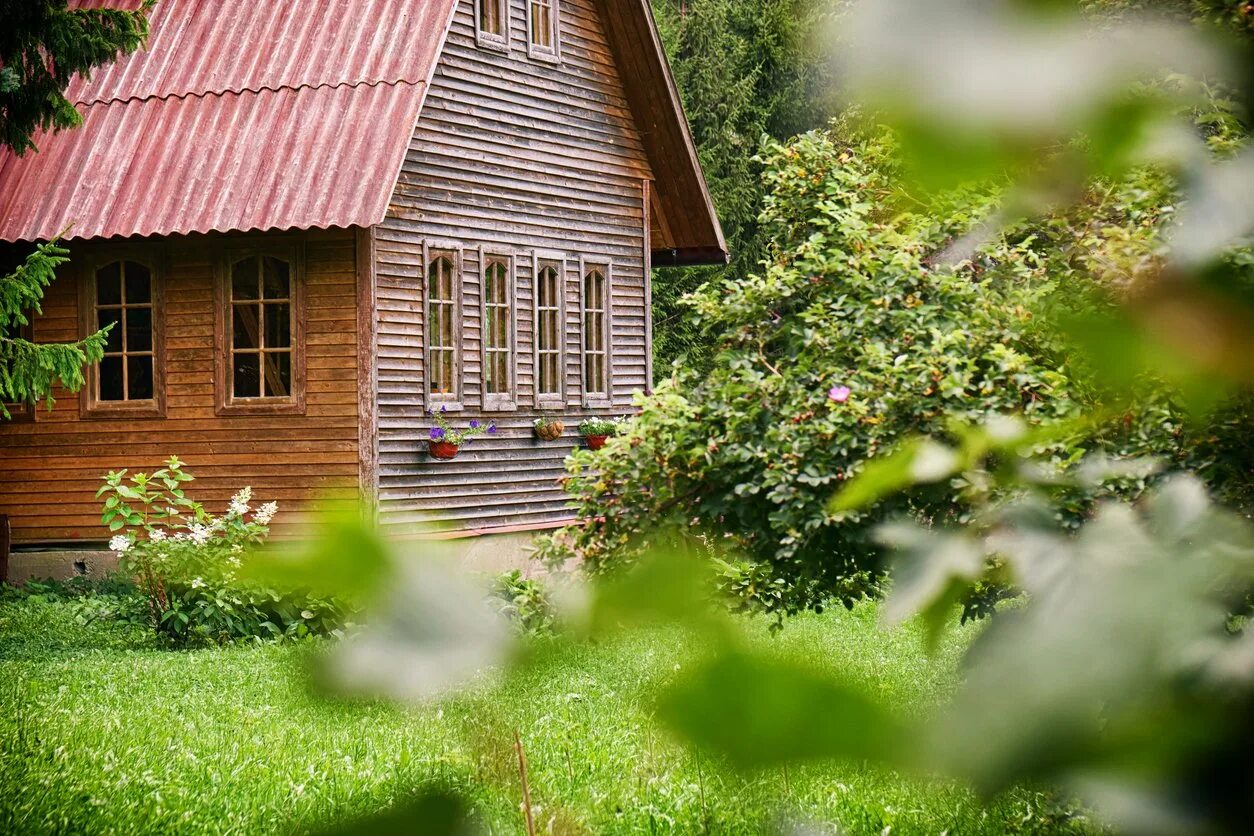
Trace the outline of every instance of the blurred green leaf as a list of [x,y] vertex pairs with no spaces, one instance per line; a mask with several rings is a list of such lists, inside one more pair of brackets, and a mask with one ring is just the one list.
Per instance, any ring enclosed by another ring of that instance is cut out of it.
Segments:
[[872,759],[891,763],[898,757],[902,734],[896,719],[866,695],[825,674],[783,660],[742,651],[730,651],[696,669],[660,697],[658,717],[684,739],[744,770],[806,760],[833,758]]
[[417,797],[376,814],[345,822],[317,831],[317,836],[468,836],[483,832],[482,828],[474,824],[466,801],[455,793],[439,790],[430,790]]

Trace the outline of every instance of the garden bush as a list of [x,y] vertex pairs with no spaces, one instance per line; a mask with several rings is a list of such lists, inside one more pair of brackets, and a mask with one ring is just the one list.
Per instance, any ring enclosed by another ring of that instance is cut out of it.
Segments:
[[252,638],[301,638],[334,633],[344,624],[350,612],[345,602],[300,590],[281,590],[244,578],[240,571],[251,550],[265,543],[278,503],[269,503],[253,509],[251,488],[239,490],[222,516],[216,518],[188,496],[185,490],[194,479],[173,456],[155,473],[129,475],[126,470],[108,473],[96,496],[103,499],[102,521],[114,535],[109,547],[121,555],[120,568],[135,579],[147,602],[151,627],[178,644],[221,642]]
[[[881,552],[870,535],[876,523],[902,513],[939,523],[967,521],[979,486],[948,479],[855,511],[833,512],[827,500],[869,460],[916,434],[943,438],[957,425],[980,425],[991,415],[1013,415],[1035,424],[1099,415],[1047,451],[1046,465],[1062,469],[1096,449],[1115,456],[1161,455],[1199,471],[1241,471],[1240,443],[1207,427],[1190,428],[1164,388],[1140,380],[1138,404],[1109,415],[1083,361],[1054,320],[1112,306],[1156,260],[1163,224],[1170,218],[1171,180],[1151,169],[1139,169],[1118,183],[1097,183],[1077,206],[984,235],[980,224],[999,209],[997,184],[962,188],[917,201],[906,189],[891,134],[857,127],[849,115],[828,129],[764,147],[767,199],[761,223],[774,243],[759,275],[707,285],[690,300],[718,345],[711,370],[679,374],[642,402],[642,414],[600,454],[581,452],[571,458],[566,483],[581,522],[540,541],[540,554],[555,564],[576,558],[592,573],[615,569],[663,538],[703,532],[747,559],[728,568],[728,584],[750,605],[788,613],[837,598],[847,603],[878,588]],[[1061,506],[1060,521],[1075,528],[1091,508],[1096,492],[1075,495]],[[1110,487],[1133,496],[1148,484],[1137,477]]]

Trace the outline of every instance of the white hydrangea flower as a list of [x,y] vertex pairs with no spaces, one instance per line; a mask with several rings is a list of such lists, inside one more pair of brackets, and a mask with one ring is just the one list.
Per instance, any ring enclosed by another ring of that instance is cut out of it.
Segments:
[[179,532],[174,535],[173,540],[179,542],[185,542],[188,538],[186,532]]
[[242,489],[232,497],[228,510],[228,516],[242,517],[248,513],[252,496],[252,490],[250,486]]
[[194,523],[190,526],[189,533],[189,537],[194,544],[204,546],[211,536],[213,530],[213,526],[206,526],[199,523]]
[[276,514],[278,509],[278,502],[270,502],[260,507],[254,515],[253,521],[260,525],[269,525]]
[[109,549],[120,554],[125,554],[131,549],[133,542],[129,535],[121,534],[113,537],[109,543]]
[[204,588],[206,585],[205,581],[202,578],[198,577],[191,582],[191,588],[196,589]]
[[163,542],[167,539],[167,535],[165,531],[161,529],[154,529],[149,536],[150,541],[154,543],[159,543]]

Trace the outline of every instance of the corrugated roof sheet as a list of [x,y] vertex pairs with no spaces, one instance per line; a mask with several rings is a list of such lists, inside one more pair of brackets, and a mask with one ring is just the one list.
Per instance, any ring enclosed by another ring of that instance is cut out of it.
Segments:
[[[85,116],[81,128],[35,138],[40,151],[20,158],[7,149],[0,151],[0,241],[47,239],[74,225],[68,237],[81,238],[240,230],[372,225],[383,219],[456,0],[290,0],[281,4],[247,0],[162,0],[154,10],[148,48],[72,83],[67,95]],[[101,5],[99,0],[78,0],[77,6]]]

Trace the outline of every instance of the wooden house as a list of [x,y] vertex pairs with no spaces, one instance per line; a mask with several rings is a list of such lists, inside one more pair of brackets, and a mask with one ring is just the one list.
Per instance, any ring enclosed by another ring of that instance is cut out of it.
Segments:
[[[109,351],[80,395],[60,394],[53,410],[16,408],[15,420],[0,424],[0,514],[10,517],[15,544],[101,542],[94,488],[108,469],[146,469],[177,453],[197,476],[196,496],[218,510],[244,484],[289,511],[327,490],[354,486],[377,501],[382,521],[397,526],[433,516],[465,535],[549,527],[571,516],[557,483],[582,416],[625,414],[651,381],[650,266],[723,262],[726,248],[646,0],[293,0],[289,2],[162,0],[155,8],[148,48],[74,82],[67,94],[84,117],[80,129],[37,138],[38,154],[0,153],[0,242],[18,256],[63,232],[73,257],[33,325],[35,341],[71,341],[115,321]],[[444,407],[453,423],[492,420],[500,432],[471,443],[454,462],[437,462],[427,452],[431,407]],[[541,414],[565,420],[565,438],[542,443],[531,426]]]

